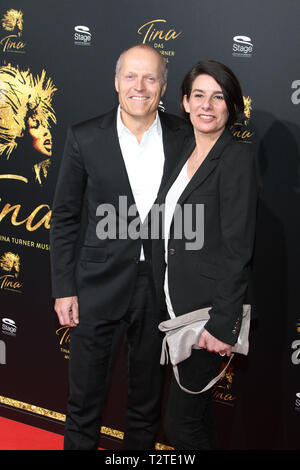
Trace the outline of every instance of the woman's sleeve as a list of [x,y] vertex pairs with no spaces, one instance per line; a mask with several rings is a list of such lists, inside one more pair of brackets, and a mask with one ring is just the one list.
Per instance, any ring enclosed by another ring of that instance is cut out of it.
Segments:
[[206,330],[218,339],[228,344],[234,345],[238,338],[242,317],[242,308],[248,284],[249,272],[249,265],[252,257],[255,234],[256,214],[258,187],[256,164],[251,144],[241,143],[236,143],[229,153],[222,157],[220,183],[220,219],[222,246],[220,263],[222,275],[216,282],[216,292],[210,312],[210,319],[206,325]]

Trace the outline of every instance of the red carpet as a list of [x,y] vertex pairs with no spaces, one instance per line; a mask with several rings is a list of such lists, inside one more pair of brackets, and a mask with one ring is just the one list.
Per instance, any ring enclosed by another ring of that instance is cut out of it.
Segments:
[[63,436],[27,425],[8,419],[0,417],[0,450],[62,450],[63,446]]

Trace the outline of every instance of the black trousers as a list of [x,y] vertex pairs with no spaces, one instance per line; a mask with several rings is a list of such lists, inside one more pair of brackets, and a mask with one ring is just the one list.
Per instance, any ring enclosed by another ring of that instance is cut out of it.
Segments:
[[[173,375],[171,382],[165,416],[165,428],[166,434],[170,442],[176,450],[211,450],[216,448],[216,434],[213,411],[213,406],[211,396],[211,390],[196,395],[190,394],[182,390],[178,385],[176,380]],[[178,369],[180,378],[180,382],[184,387],[194,391],[200,391],[214,377],[220,372],[223,359],[220,355],[207,352],[203,349],[201,350],[193,350],[191,357],[179,364]]]
[[160,420],[161,402],[161,395],[163,386],[164,368],[159,364],[162,338],[157,326],[160,320],[159,315],[154,306],[153,296],[145,263],[141,262],[139,266],[139,273],[134,292],[127,313],[122,320],[113,322],[100,319],[96,324],[81,323],[79,311],[79,325],[72,329],[70,347],[69,379],[70,391],[67,410],[64,445],[64,450],[90,450],[97,449],[100,433],[102,412],[105,405],[115,339],[120,330],[120,324],[124,323],[126,328],[126,338],[128,345],[128,406],[124,442],[124,449],[147,450],[154,449],[155,439]]

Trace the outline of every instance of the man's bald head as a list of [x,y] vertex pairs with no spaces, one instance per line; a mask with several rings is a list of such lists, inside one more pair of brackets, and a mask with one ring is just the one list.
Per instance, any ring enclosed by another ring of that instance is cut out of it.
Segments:
[[118,78],[124,56],[130,51],[136,48],[143,49],[147,51],[149,51],[156,55],[161,65],[161,77],[162,85],[166,83],[167,81],[167,77],[168,73],[167,66],[166,62],[161,54],[155,49],[153,47],[146,44],[139,44],[132,46],[121,53],[117,61],[116,66],[115,73]]

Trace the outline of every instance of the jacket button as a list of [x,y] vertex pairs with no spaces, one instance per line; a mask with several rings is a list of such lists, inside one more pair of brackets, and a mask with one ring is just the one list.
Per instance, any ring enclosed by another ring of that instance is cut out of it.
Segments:
[[169,254],[170,256],[175,255],[175,249],[171,249],[173,248],[169,249]]

